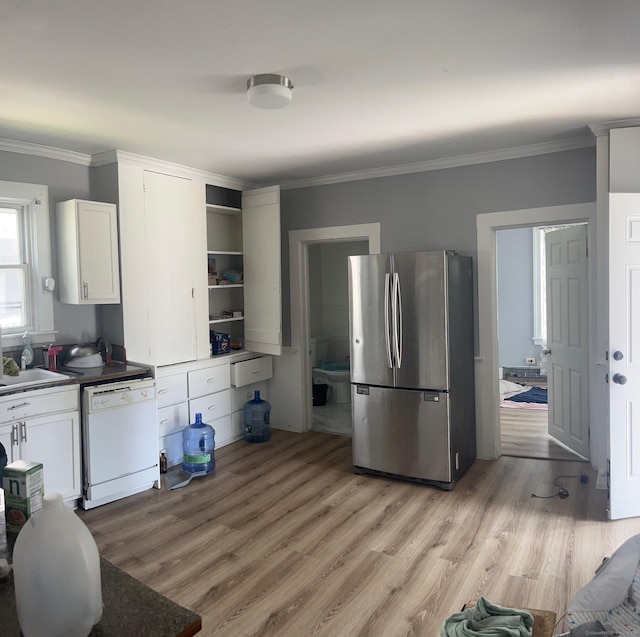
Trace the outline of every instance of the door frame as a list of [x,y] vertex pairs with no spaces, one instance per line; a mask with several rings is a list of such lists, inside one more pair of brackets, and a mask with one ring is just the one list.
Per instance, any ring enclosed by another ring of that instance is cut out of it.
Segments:
[[[588,222],[588,245],[592,246],[596,215],[596,203],[586,203],[479,214],[476,218],[477,236],[478,318],[478,355],[476,359],[476,408],[477,430],[477,458],[496,459],[501,456],[501,443],[499,409],[497,310],[497,270],[496,231],[504,229],[583,222]],[[591,293],[595,280],[596,259],[590,258],[588,268],[589,309],[588,313],[589,333],[589,378],[595,359],[593,331],[594,300],[595,295]],[[590,455],[593,460],[596,456],[592,447]],[[590,246],[589,255],[594,254]],[[592,396],[590,381],[589,388]]]
[[369,254],[379,254],[381,249],[381,223],[376,223],[352,225],[289,231],[291,334],[291,348],[297,353],[298,373],[297,377],[301,383],[301,431],[310,431],[312,426],[312,397],[310,355],[309,349],[310,329],[308,248],[310,244],[351,241],[368,241]]

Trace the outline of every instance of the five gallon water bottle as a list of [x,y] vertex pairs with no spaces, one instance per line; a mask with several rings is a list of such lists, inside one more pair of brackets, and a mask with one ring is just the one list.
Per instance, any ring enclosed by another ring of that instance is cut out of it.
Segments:
[[62,496],[58,492],[44,495],[42,508],[30,518],[17,536],[13,554],[13,562],[17,616],[24,637],[48,637],[52,636],[87,637],[96,623],[101,620],[103,609],[99,554],[95,541],[88,528],[72,510],[64,505]]
[[269,427],[271,406],[269,402],[260,398],[260,392],[255,390],[254,398],[246,403],[243,408],[244,435],[244,439],[249,442],[264,442],[270,440],[271,432]]
[[209,425],[202,422],[202,417],[201,413],[195,413],[195,422],[184,429],[182,434],[183,440],[183,461],[182,466],[183,470],[192,473],[211,473],[215,467],[215,460],[214,455],[215,443],[214,439],[215,433],[214,429]]

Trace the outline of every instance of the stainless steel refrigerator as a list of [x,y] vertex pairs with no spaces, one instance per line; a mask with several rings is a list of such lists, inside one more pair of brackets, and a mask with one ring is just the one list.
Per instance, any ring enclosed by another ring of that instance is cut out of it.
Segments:
[[476,454],[475,423],[472,270],[472,259],[447,251],[432,251],[359,256],[349,256],[349,297],[354,471],[358,473],[374,473],[432,484],[449,490],[472,463]]

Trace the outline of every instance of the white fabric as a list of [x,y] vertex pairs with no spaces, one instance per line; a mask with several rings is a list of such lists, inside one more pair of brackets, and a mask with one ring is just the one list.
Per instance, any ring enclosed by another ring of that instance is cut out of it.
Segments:
[[509,381],[500,378],[500,399],[505,401],[505,399],[521,393],[531,388],[519,384]]

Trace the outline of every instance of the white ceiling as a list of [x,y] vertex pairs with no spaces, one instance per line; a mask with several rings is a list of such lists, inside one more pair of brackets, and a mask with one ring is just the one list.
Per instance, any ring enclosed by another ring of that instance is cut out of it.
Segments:
[[[584,137],[590,134],[586,125],[640,116],[640,1],[628,0],[4,0],[0,1],[0,138],[47,145],[89,154],[118,149],[257,183],[278,183]],[[245,80],[257,73],[282,73],[294,82],[293,101],[286,109],[265,111],[247,105]]]

